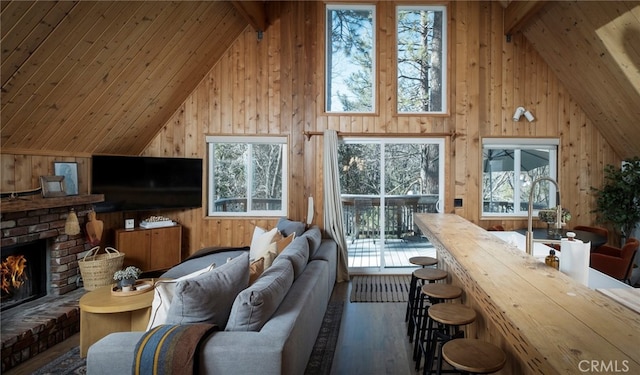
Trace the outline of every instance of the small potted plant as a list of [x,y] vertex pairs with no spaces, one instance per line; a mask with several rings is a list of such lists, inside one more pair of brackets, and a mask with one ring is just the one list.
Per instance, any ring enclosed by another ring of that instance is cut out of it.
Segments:
[[[556,213],[557,211],[554,207],[549,209],[543,209],[539,210],[538,215],[540,220],[546,223],[550,224],[556,222]],[[566,208],[562,208],[562,222],[565,223],[571,219],[571,213]]]
[[118,285],[122,291],[130,291],[138,278],[141,275],[142,271],[138,268],[134,266],[129,266],[123,270],[119,270],[114,273],[113,278],[114,280],[118,281]]
[[[555,239],[561,238],[560,229],[556,227],[557,208],[551,208],[549,209],[543,209],[539,210],[538,215],[539,219],[547,224],[547,234],[548,238]],[[562,226],[571,219],[571,213],[566,208],[562,208]]]

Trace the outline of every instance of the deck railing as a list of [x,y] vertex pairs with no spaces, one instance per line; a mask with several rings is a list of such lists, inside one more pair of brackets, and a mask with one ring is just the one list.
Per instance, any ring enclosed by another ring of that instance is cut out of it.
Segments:
[[[420,229],[413,222],[413,213],[436,212],[437,196],[425,195],[420,196],[414,195],[407,196],[390,196],[384,198],[385,237],[402,238],[407,235],[421,235]],[[345,234],[352,239],[363,238],[378,238],[380,234],[380,205],[382,200],[376,196],[343,195],[342,200],[345,229]]]
[[[422,235],[419,229],[413,222],[413,213],[436,212],[437,196],[429,195],[409,195],[407,196],[389,196],[384,198],[385,237],[400,238],[407,235]],[[380,208],[381,200],[379,196],[342,195],[343,215],[345,227],[345,233],[350,239],[363,238],[378,238],[380,234]],[[223,198],[215,201],[215,212],[247,212],[247,198]],[[278,210],[282,207],[280,199],[261,198],[252,200],[255,209],[268,210]]]
[[[247,198],[223,198],[215,201],[214,206],[216,212],[247,212]],[[277,198],[253,198],[252,201],[253,205],[252,210],[267,210],[272,211],[281,209],[281,199]]]

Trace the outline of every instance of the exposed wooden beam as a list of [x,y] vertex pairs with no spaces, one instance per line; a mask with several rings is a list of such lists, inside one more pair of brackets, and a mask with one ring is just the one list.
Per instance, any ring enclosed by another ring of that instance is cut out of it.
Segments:
[[521,30],[526,24],[538,11],[544,7],[547,1],[545,0],[536,0],[534,1],[513,1],[505,8],[504,15],[504,32],[507,36],[512,35]]
[[248,22],[255,30],[259,32],[266,31],[269,25],[269,21],[267,15],[265,1],[231,1],[231,3],[235,8]]

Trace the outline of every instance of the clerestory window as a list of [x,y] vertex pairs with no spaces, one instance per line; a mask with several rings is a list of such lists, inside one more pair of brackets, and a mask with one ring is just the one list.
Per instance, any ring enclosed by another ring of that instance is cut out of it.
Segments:
[[326,112],[335,112],[373,113],[375,109],[375,94],[376,90],[375,63],[375,5],[345,5],[329,4],[326,8],[326,101]]
[[398,6],[396,13],[397,39],[397,113],[445,113],[447,109],[447,75],[446,71],[447,63],[447,18],[445,6]]

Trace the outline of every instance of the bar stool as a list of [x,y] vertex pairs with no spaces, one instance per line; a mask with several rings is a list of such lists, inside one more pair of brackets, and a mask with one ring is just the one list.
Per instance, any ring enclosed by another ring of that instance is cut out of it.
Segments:
[[[410,315],[413,309],[413,304],[416,298],[416,294],[417,284],[418,280],[412,272],[409,292],[407,305],[405,317],[405,322],[408,322],[411,315]],[[422,267],[422,268],[436,265],[438,262],[436,258],[425,256],[418,256],[409,258],[409,262],[414,265]]]
[[447,278],[448,272],[443,270],[431,268],[421,268],[413,271],[412,276],[416,278],[415,286],[416,286],[410,311],[409,317],[407,334],[411,343],[413,340],[414,332],[420,317],[425,314],[424,309],[424,299],[422,294],[417,287],[418,283],[430,283]]
[[[460,287],[454,285],[441,283],[435,283],[422,286],[421,291],[422,295],[429,299],[431,306],[444,302],[446,300],[451,300],[459,298],[462,295],[463,291]],[[426,314],[423,315],[417,324],[418,329],[416,334],[416,338],[414,345],[413,357],[416,362],[416,370],[418,370],[420,366],[422,357],[422,353],[426,351],[426,342],[429,338],[426,331],[426,325],[423,319],[426,319]],[[428,309],[431,307],[425,307]]]
[[467,306],[461,304],[447,303],[440,303],[430,307],[428,311],[425,346],[423,347],[424,353],[427,360],[423,370],[424,375],[433,373],[433,362],[437,358],[437,365],[436,374],[442,374],[442,346],[447,342],[451,340],[463,337],[464,333],[459,327],[475,322],[476,314],[475,310]]
[[455,339],[445,343],[442,347],[442,355],[444,359],[456,369],[464,373],[483,374],[488,374],[498,371],[503,368],[506,362],[506,355],[502,349],[490,343],[476,339]]

